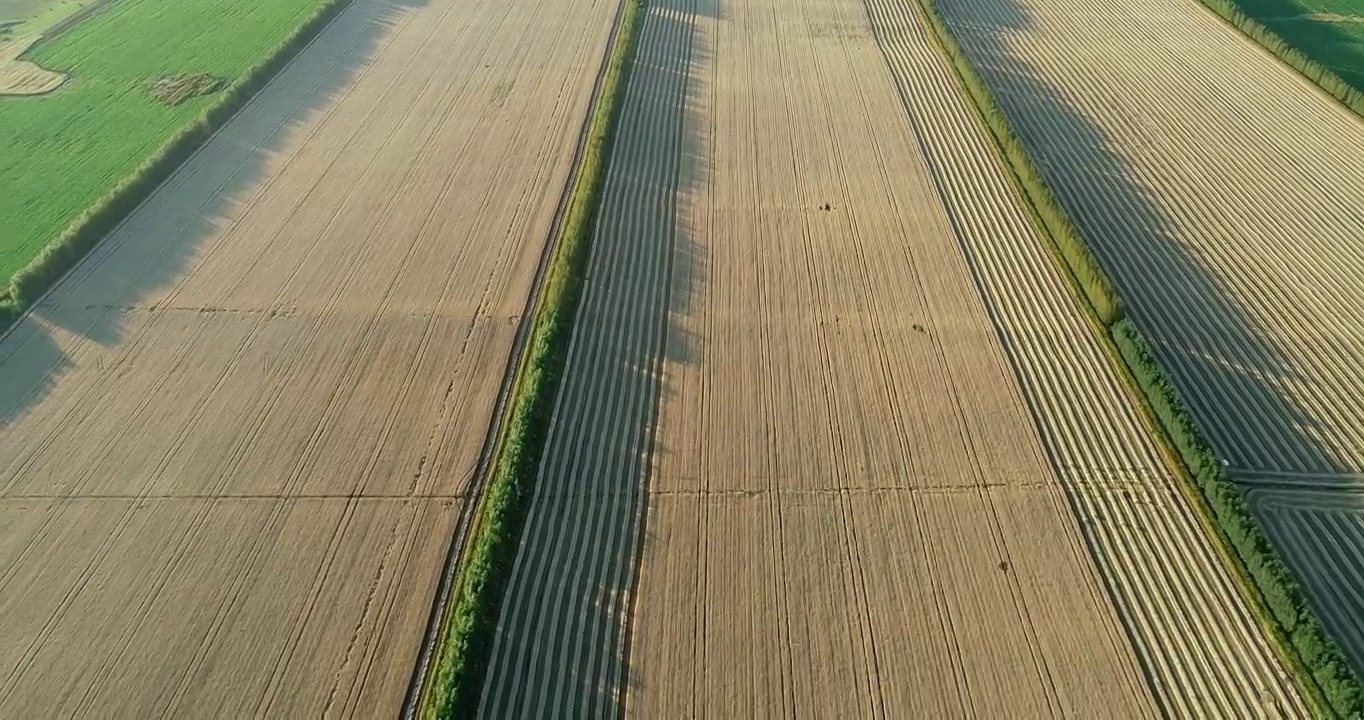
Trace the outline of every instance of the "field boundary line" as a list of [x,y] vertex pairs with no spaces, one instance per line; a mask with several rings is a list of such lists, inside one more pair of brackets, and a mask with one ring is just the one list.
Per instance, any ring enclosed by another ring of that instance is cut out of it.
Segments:
[[1308,56],[1286,41],[1272,29],[1247,13],[1233,0],[1197,0],[1201,5],[1225,24],[1293,70],[1301,77],[1337,103],[1364,120],[1364,93],[1326,66]]
[[[308,48],[353,4],[355,0],[326,0],[224,91],[222,96],[158,147],[139,165],[90,206],[58,236],[44,246],[37,256],[15,273],[0,290],[0,340],[4,339],[30,311],[45,299],[89,253],[117,231],[170,181],[242,111]],[[101,2],[93,8],[105,8],[110,2]]]
[[913,6],[927,25],[940,54],[946,58],[978,121],[983,124],[1019,198],[1083,311],[1086,321],[1151,436],[1166,467],[1179,480],[1176,484],[1195,515],[1275,654],[1316,715],[1358,717],[1364,710],[1359,680],[1350,669],[1337,643],[1327,634],[1314,608],[1304,599],[1296,581],[1250,511],[1242,492],[1229,478],[1137,327],[1125,313],[1111,313],[1111,308],[1123,308],[1118,297],[1106,306],[1094,305],[1095,287],[1084,282],[1065,246],[1080,237],[1055,237],[1054,232],[1073,233],[1073,226],[1040,180],[1041,176],[1003,112],[938,13],[933,0],[914,0]]
[[552,229],[518,331],[518,346],[509,354],[503,392],[485,444],[486,453],[475,475],[468,520],[451,541],[445,572],[428,631],[430,640],[416,668],[404,710],[404,717],[463,717],[476,713],[496,626],[557,397],[586,264],[622,94],[632,60],[643,0],[619,0],[572,163],[574,168],[562,194]]

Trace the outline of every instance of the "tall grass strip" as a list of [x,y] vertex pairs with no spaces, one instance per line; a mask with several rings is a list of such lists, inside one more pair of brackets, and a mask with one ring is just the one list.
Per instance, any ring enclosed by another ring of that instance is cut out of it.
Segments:
[[1247,599],[1305,697],[1321,714],[1352,718],[1364,716],[1364,698],[1359,677],[1351,670],[1341,649],[1329,636],[1292,575],[1252,515],[1240,489],[1226,474],[1222,464],[1132,320],[1124,316],[1121,303],[1091,253],[1057,206],[989,90],[975,71],[931,0],[915,0],[922,18],[926,20],[943,55],[948,58],[964,91],[972,100],[979,118],[995,139],[995,146],[1017,184],[1020,195],[1032,206],[1029,213],[1063,269],[1068,269],[1081,304],[1094,321],[1092,326],[1153,433],[1165,447],[1168,458],[1190,492],[1190,497]]
[[0,311],[0,333],[5,330],[93,248],[157,190],[191,156],[240,110],[354,0],[330,0],[313,12],[259,62],[248,70],[196,119],[166,142],[149,158],[74,221],[30,262],[11,277],[8,290],[11,312]]
[[602,78],[586,132],[586,138],[568,202],[553,242],[552,254],[533,310],[529,339],[511,386],[509,407],[489,464],[491,470],[479,499],[460,558],[454,588],[438,642],[437,659],[429,677],[423,680],[422,716],[442,719],[472,716],[476,712],[483,679],[486,674],[494,632],[539,465],[566,356],[613,135],[635,43],[641,0],[623,0]]
[[1225,22],[1259,45],[1357,115],[1364,117],[1364,93],[1327,67],[1309,57],[1291,45],[1269,28],[1247,14],[1236,5],[1234,0],[1200,0],[1200,2]]
[[1197,489],[1224,544],[1233,551],[1238,568],[1258,593],[1263,618],[1280,643],[1291,648],[1298,682],[1309,690],[1319,690],[1318,703],[1340,718],[1364,716],[1364,694],[1359,677],[1351,668],[1340,646],[1330,637],[1294,577],[1250,511],[1243,491],[1230,477],[1158,361],[1148,342],[1129,318],[1111,328],[1112,339],[1166,439],[1184,465],[1185,475]]

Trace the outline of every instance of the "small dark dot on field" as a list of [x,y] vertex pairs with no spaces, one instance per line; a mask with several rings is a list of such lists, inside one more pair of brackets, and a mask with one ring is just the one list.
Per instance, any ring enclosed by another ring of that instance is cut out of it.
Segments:
[[922,325],[916,323],[912,325],[912,329],[920,333],[925,333],[926,331]]
[[1007,572],[1009,565],[1007,561],[1001,560],[998,564],[999,570],[1003,572]]

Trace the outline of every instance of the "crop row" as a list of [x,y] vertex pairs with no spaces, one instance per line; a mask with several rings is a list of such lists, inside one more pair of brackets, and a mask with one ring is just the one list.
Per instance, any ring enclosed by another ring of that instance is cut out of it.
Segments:
[[474,715],[491,651],[493,636],[541,458],[566,358],[603,181],[639,22],[640,0],[624,0],[586,130],[571,189],[552,244],[551,256],[532,312],[526,349],[518,363],[509,392],[508,409],[490,460],[491,471],[480,494],[457,569],[452,596],[438,641],[436,664],[427,682],[421,715],[440,718],[465,717]]
[[1146,409],[1182,464],[1182,476],[1199,492],[1205,515],[1209,514],[1241,577],[1249,579],[1260,617],[1287,653],[1298,682],[1317,703],[1344,717],[1364,712],[1364,698],[1359,681],[1336,642],[1329,637],[1295,579],[1249,510],[1243,491],[1232,481],[1135,324],[1123,314],[1123,305],[1099,264],[1044,185],[1034,164],[989,90],[965,56],[931,0],[917,0],[943,52],[949,57],[960,81],[993,136],[1052,251],[1071,276],[1072,284],[1102,327],[1111,352],[1121,358]]
[[1333,71],[1295,48],[1268,27],[1248,15],[1236,4],[1236,0],[1199,0],[1209,9],[1227,23],[1238,30],[1322,89],[1326,93],[1357,114],[1364,117],[1364,94]]
[[287,36],[229,86],[195,119],[162,144],[156,151],[77,218],[35,257],[11,277],[8,287],[0,292],[0,332],[4,331],[32,304],[143,202],[286,65],[324,29],[353,0],[325,0]]

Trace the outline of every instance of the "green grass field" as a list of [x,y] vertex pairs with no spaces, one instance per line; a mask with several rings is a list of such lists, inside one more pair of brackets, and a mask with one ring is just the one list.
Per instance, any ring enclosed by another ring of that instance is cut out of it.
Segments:
[[1358,90],[1364,91],[1364,0],[1232,0],[1245,13],[1263,24],[1300,52],[1330,69]]
[[147,82],[178,73],[206,73],[232,82],[273,49],[327,0],[118,0],[25,56],[48,69],[72,75],[66,85],[51,95],[38,97],[0,97],[0,248],[0,285],[37,255],[46,244],[182,128],[192,123],[218,95],[199,96],[172,108],[160,103],[147,91]]

